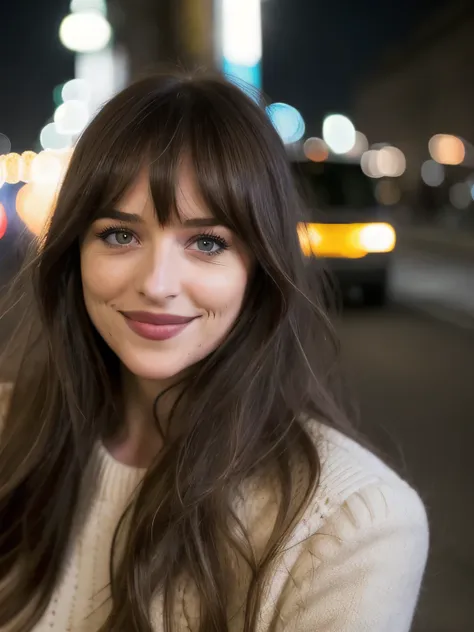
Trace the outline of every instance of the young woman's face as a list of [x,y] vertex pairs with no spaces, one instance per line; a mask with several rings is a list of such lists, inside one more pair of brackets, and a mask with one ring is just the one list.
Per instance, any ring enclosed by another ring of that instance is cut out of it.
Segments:
[[81,270],[85,305],[94,326],[127,369],[138,377],[154,380],[165,380],[177,375],[215,350],[232,327],[240,311],[251,267],[251,256],[228,228],[217,225],[202,201],[195,185],[192,170],[182,166],[177,191],[177,202],[181,217],[166,227],[159,227],[149,189],[148,172],[144,170],[115,209],[95,221],[88,230],[81,248]]

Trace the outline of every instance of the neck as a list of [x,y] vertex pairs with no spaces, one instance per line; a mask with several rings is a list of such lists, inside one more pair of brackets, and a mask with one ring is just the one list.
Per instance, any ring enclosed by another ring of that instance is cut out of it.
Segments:
[[[176,390],[172,388],[173,381],[155,381],[138,378],[122,367],[121,378],[121,392],[122,418],[123,422],[120,429],[114,437],[106,443],[106,448],[117,461],[133,467],[146,468],[153,462],[163,447],[163,434],[167,429],[167,422],[170,410],[176,398]],[[157,397],[162,393],[162,397],[156,402]]]

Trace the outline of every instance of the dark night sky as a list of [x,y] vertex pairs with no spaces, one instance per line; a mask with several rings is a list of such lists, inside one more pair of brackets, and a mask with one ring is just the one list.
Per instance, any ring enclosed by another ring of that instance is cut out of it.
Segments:
[[[322,115],[328,111],[349,109],[354,87],[359,79],[373,68],[381,54],[388,48],[402,43],[411,29],[445,0],[264,0],[263,6],[264,50],[264,89],[272,100],[289,102],[299,108],[308,122],[310,131],[317,134]],[[11,138],[14,150],[21,151],[32,145],[41,128],[54,111],[52,92],[54,86],[72,77],[74,72],[73,55],[64,49],[57,38],[61,18],[68,13],[69,0],[22,0],[10,3],[0,10],[0,130]]]
[[323,115],[332,111],[350,113],[351,100],[358,82],[376,68],[382,56],[402,46],[413,30],[449,0],[266,0],[263,4],[263,20],[264,54],[263,71],[265,91],[272,100],[290,103],[300,110],[307,124],[307,131],[313,134],[320,134]]

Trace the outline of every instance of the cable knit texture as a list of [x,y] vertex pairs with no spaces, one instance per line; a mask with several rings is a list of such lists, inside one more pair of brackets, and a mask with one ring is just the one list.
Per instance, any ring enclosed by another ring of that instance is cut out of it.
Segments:
[[[312,422],[311,425],[322,461],[321,480],[314,498],[294,532],[275,568],[263,601],[257,632],[407,632],[410,627],[426,562],[428,546],[428,530],[425,510],[417,494],[375,456],[336,431]],[[78,515],[65,568],[47,611],[35,629],[39,632],[96,632],[110,609],[109,564],[112,537],[119,519],[144,472],[118,463],[100,446],[96,455],[98,492],[91,507],[79,502]],[[254,483],[245,488],[236,501],[236,509],[249,530],[256,549],[264,543],[270,532],[276,511],[274,486]],[[199,602],[192,586],[183,581],[177,605],[175,621],[178,632],[193,632],[198,629]],[[242,608],[248,579],[243,569],[239,592],[230,600],[236,608],[230,622],[231,632],[242,631]],[[162,601],[158,595],[153,602],[151,614],[155,632],[162,632]]]

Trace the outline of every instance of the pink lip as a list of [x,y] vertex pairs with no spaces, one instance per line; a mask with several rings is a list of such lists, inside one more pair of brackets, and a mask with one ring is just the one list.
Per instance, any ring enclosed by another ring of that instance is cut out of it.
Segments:
[[138,335],[146,339],[159,341],[169,339],[178,335],[197,317],[190,317],[168,314],[156,314],[148,312],[135,312],[122,312],[128,326]]

